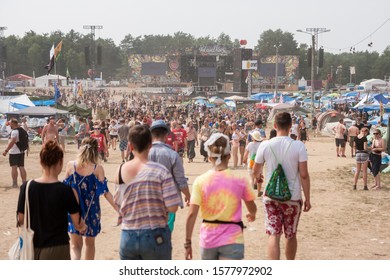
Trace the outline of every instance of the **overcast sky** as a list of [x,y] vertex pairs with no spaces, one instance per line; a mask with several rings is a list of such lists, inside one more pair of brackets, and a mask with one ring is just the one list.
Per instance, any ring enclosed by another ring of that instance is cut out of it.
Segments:
[[[192,34],[196,37],[207,36],[216,37],[223,32],[230,35],[232,39],[247,39],[249,48],[255,46],[262,32],[270,29],[274,30],[279,29],[293,33],[295,40],[299,43],[311,44],[311,35],[296,32],[297,29],[316,28],[326,28],[332,31],[319,35],[319,46],[324,46],[326,52],[338,53],[343,52],[348,52],[352,46],[357,51],[375,51],[382,53],[385,48],[390,45],[390,0],[373,0],[369,1],[355,0],[328,0],[324,1],[304,0],[197,0],[193,1],[179,0],[121,0],[102,1],[82,0],[55,1],[51,0],[0,0],[0,26],[8,28],[4,32],[5,36],[14,35],[23,36],[27,31],[32,30],[39,34],[60,30],[65,33],[72,29],[82,34],[86,34],[90,31],[83,29],[83,25],[102,25],[104,29],[96,31],[96,37],[111,38],[118,45],[125,35],[130,34],[134,36],[156,34],[172,34],[178,31]],[[372,48],[367,46],[372,41]]]

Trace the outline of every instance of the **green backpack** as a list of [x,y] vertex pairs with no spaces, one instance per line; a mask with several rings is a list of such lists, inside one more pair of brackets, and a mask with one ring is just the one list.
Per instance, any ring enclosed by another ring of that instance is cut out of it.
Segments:
[[[281,163],[278,163],[277,167],[273,172],[266,186],[265,191],[265,196],[266,196],[274,200],[283,202],[288,201],[291,199],[292,195],[289,188],[288,181],[282,166]],[[280,162],[277,158],[273,150],[272,149],[270,143],[269,146],[275,158],[278,162]],[[293,141],[292,140],[286,151],[284,154],[286,154],[290,147]],[[294,179],[294,183],[295,185],[295,181]]]

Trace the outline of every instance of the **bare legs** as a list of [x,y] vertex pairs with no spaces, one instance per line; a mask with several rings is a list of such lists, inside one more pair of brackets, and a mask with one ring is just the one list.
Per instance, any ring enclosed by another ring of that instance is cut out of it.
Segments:
[[26,178],[27,176],[26,171],[24,167],[12,166],[11,169],[11,175],[13,183],[13,187],[18,187],[17,181],[18,173],[17,169],[19,168],[20,175],[22,180],[22,183],[26,182]]
[[356,168],[356,172],[354,176],[354,189],[356,189],[357,183],[360,175],[360,171],[362,171],[363,175],[363,177],[364,189],[367,190],[367,168],[368,162],[364,162],[366,163],[357,163]]
[[233,168],[237,168],[238,162],[238,151],[239,147],[232,147],[233,161]]
[[85,244],[85,260],[94,260],[95,254],[95,237],[83,237],[79,235],[75,234],[70,234],[71,242],[71,259],[74,260],[79,260],[81,259],[81,255],[83,244],[83,240]]
[[[270,235],[268,241],[267,249],[268,257],[269,260],[279,260],[280,258],[280,235]],[[297,249],[297,239],[295,235],[293,238],[289,239],[285,239],[286,241],[285,253],[287,261],[288,260],[294,260],[296,255]]]

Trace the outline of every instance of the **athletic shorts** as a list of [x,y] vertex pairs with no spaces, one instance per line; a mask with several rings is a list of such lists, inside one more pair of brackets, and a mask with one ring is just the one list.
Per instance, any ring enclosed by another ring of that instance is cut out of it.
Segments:
[[213,248],[200,248],[201,258],[203,260],[218,260],[219,258],[223,258],[240,260],[244,258],[244,244],[229,244],[231,245],[227,245]]
[[335,139],[336,147],[342,146],[340,147],[343,148],[344,148],[346,143],[344,142],[346,142],[345,139],[336,139],[338,138]]
[[121,140],[119,146],[120,151],[126,151],[128,146],[128,141],[126,140]]
[[369,158],[369,154],[366,152],[361,152],[357,151],[356,154],[356,163],[363,163],[367,162]]
[[9,154],[9,163],[11,167],[14,166],[20,167],[24,167],[24,162],[25,154],[23,153],[19,153],[21,154]]
[[264,202],[265,222],[266,234],[271,235],[280,235],[284,232],[286,239],[292,239],[296,234],[299,220],[302,209],[302,200],[294,201],[280,202],[273,200],[269,200]]

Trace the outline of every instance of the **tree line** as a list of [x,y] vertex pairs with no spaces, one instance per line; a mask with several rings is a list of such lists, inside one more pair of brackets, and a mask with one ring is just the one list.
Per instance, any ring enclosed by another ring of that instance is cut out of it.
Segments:
[[[57,61],[55,71],[61,75],[65,75],[68,68],[71,78],[88,78],[88,70],[91,66],[86,64],[85,47],[92,46],[92,34],[83,35],[71,29],[67,34],[60,31],[42,34],[38,34],[31,30],[22,37],[11,35],[0,39],[1,52],[0,57],[1,66],[6,76],[20,73],[37,77],[48,73],[44,67],[49,61],[49,52],[53,44],[56,46],[63,39],[63,45],[61,55]],[[216,38],[208,36],[197,38],[190,34],[178,31],[172,35],[144,35],[135,37],[130,34],[126,35],[118,46],[112,39],[105,39],[99,38],[95,40],[94,45],[102,47],[102,63],[96,66],[97,76],[101,71],[105,80],[117,80],[129,78],[131,71],[127,59],[130,54],[148,54],[152,55],[174,53],[179,51],[207,45],[220,45],[230,50],[241,47],[238,39],[232,39],[229,35],[222,33]],[[347,52],[336,54],[325,51],[323,67],[318,69],[316,79],[325,79],[331,74],[336,83],[345,84],[351,81],[358,83],[365,79],[376,78],[382,79],[390,74],[390,45],[382,53],[365,51],[359,52]],[[310,80],[310,68],[308,64],[307,52],[309,47],[307,44],[298,44],[291,33],[278,29],[264,31],[259,37],[257,44],[254,49],[254,53],[259,56],[275,55],[275,45],[281,45],[278,50],[279,55],[298,55],[300,59],[299,70],[299,76]],[[352,65],[356,68],[356,74],[351,76],[349,70]]]

